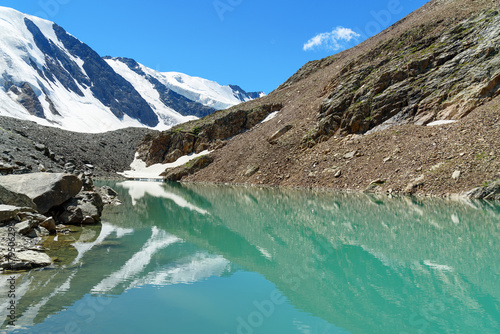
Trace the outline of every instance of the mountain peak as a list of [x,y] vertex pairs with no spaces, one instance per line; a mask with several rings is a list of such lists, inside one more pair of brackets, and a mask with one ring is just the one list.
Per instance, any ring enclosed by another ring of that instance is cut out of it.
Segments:
[[99,132],[132,126],[139,127],[145,126],[162,130],[177,124],[210,114],[218,109],[223,109],[253,98],[244,94],[236,93],[228,86],[222,86],[212,81],[175,72],[162,73],[152,70],[132,59],[120,57],[101,57],[86,44],[80,41],[55,23],[19,12],[6,7],[0,7],[0,72],[0,115],[15,117],[79,132]]

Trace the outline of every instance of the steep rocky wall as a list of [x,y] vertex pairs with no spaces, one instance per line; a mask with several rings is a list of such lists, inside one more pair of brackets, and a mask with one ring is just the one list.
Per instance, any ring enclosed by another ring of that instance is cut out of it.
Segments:
[[241,133],[251,128],[260,122],[271,113],[282,108],[282,104],[266,104],[247,110],[233,109],[217,112],[203,119],[183,124],[172,129],[156,135],[147,135],[138,147],[139,158],[145,161],[149,165],[160,163],[169,163],[175,161],[181,156],[192,153],[198,153],[208,149],[223,145],[222,141]]
[[346,133],[364,133],[382,124],[384,128],[394,124],[414,123],[418,125],[423,125],[435,120],[448,119],[460,119],[475,108],[499,94],[500,80],[500,16],[498,11],[486,11],[453,26],[442,34],[438,28],[443,22],[436,21],[419,26],[381,44],[370,52],[355,59],[342,68],[340,75],[335,77],[324,89],[326,97],[320,107],[317,127],[304,137],[304,145],[309,146],[328,139],[337,132]]

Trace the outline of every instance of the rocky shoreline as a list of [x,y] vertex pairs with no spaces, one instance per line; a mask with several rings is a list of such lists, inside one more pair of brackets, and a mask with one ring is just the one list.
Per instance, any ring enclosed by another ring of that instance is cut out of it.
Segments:
[[54,262],[47,254],[40,244],[44,238],[50,235],[65,235],[71,232],[70,226],[79,226],[100,224],[100,218],[105,205],[115,205],[120,203],[117,197],[117,193],[109,187],[95,187],[92,183],[90,170],[76,171],[78,175],[65,173],[36,173],[17,175],[0,176],[0,271],[17,271],[49,266]]
[[[323,59],[309,62],[283,84],[265,97],[244,103],[202,119],[180,125],[160,134],[147,136],[138,147],[139,156],[149,165],[174,160],[179,154],[208,148],[212,153],[202,161],[170,170],[164,174],[168,180],[211,183],[316,188],[344,191],[372,192],[382,194],[446,197],[458,195],[496,199],[493,190],[500,180],[500,72],[500,49],[495,41],[500,30],[500,6],[487,0],[468,1],[464,0],[436,1],[430,2],[384,31],[352,48]],[[256,122],[248,122],[248,116],[256,112],[260,116]]]

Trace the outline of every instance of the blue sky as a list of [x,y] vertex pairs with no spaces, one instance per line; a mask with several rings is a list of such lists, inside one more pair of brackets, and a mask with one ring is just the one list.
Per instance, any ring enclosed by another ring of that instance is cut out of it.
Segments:
[[290,0],[286,1],[264,0],[144,0],[140,1],[124,0],[118,1],[96,0],[0,0],[0,5],[14,8],[25,13],[40,16],[55,22],[102,55],[130,57],[147,66],[160,71],[176,71],[217,81],[221,84],[236,84],[248,91],[262,90],[268,93],[277,87],[308,61],[326,57],[358,43],[389,26],[424,4],[429,0]]

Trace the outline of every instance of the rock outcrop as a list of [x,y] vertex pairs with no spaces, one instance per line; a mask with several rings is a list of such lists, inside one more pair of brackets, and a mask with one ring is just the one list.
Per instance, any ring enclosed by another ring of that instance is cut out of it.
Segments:
[[59,207],[54,209],[51,213],[59,223],[66,225],[82,225],[95,224],[100,222],[100,219],[104,205],[101,196],[98,192],[88,191],[83,191],[69,200]]
[[82,188],[82,181],[74,175],[70,174],[34,173],[33,174],[17,175],[12,175],[0,177],[0,186],[1,186],[12,192],[25,195],[31,199],[36,205],[39,212],[43,214],[48,212],[52,208],[62,204],[79,193]]
[[268,104],[255,107],[249,110],[243,110],[236,108],[216,112],[202,119],[183,124],[176,127],[171,130],[163,132],[157,135],[147,135],[139,145],[138,149],[139,157],[149,165],[160,163],[169,163],[174,161],[181,156],[193,153],[199,153],[220,144],[220,142],[243,132],[251,128],[260,122],[271,113],[282,108],[282,104]]
[[164,177],[165,181],[172,181],[170,182],[180,181],[183,177],[194,173],[208,166],[213,162],[213,158],[208,155],[204,155],[196,158],[182,166],[171,169],[169,169],[161,174],[160,176]]
[[386,41],[367,53],[348,62],[323,90],[327,96],[321,105],[317,125],[313,132],[305,136],[303,142],[306,147],[328,139],[336,133],[364,133],[377,127],[384,128],[397,124],[412,123],[423,125],[435,120],[461,119],[472,110],[500,93],[500,16],[497,10],[483,12],[453,26],[443,33],[435,28],[441,26],[441,21],[436,21],[418,26],[396,37]]
[[[92,174],[89,170],[78,177],[72,174],[61,174],[39,173],[23,175],[0,176],[0,207],[0,269],[11,270],[29,269],[49,265],[53,262],[42,250],[38,245],[44,236],[58,233],[58,224],[69,225],[83,225],[99,223],[104,204],[119,204],[116,191],[108,187],[101,189],[93,187],[91,179]],[[86,187],[81,192],[84,182]],[[106,197],[104,203],[102,196]]]
[[500,181],[494,181],[484,186],[475,188],[463,194],[466,197],[472,199],[498,200],[500,200]]

